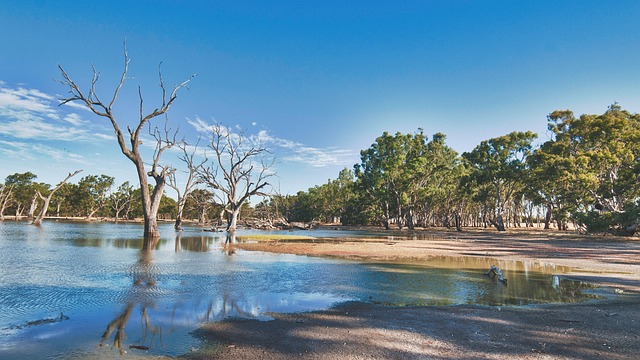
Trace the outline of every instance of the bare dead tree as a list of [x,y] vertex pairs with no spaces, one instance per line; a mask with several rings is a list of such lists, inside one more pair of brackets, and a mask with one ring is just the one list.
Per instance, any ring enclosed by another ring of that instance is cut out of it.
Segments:
[[177,230],[181,230],[182,217],[186,202],[194,187],[198,183],[197,178],[197,171],[206,163],[206,158],[198,162],[194,158],[198,150],[199,141],[193,146],[189,152],[189,144],[182,142],[176,145],[184,152],[178,157],[182,162],[186,164],[187,168],[184,172],[188,175],[183,190],[179,187],[176,179],[175,172],[168,177],[168,185],[176,191],[177,195],[177,200],[178,210],[176,215],[176,219],[174,227]]
[[275,160],[265,158],[270,153],[260,144],[251,144],[243,132],[234,134],[220,124],[212,126],[212,138],[209,148],[214,152],[215,162],[208,166],[204,166],[198,171],[199,179],[214,191],[217,197],[221,202],[228,216],[227,232],[235,232],[238,218],[242,205],[252,196],[268,196],[264,190],[269,184],[266,179],[275,175],[269,171]]
[[32,224],[37,226],[41,225],[42,221],[44,218],[48,209],[51,199],[56,191],[62,187],[68,180],[82,171],[83,170],[76,170],[75,172],[71,173],[62,181],[58,185],[52,189],[47,197],[43,196],[39,191],[36,192],[39,197],[44,201],[43,205],[38,216],[33,220]]
[[[93,65],[93,75],[88,93],[84,93],[80,88],[71,78],[61,65],[58,65],[63,78],[59,82],[69,88],[69,97],[61,99],[61,104],[77,101],[84,105],[95,114],[109,120],[114,130],[118,144],[122,152],[135,166],[140,186],[144,220],[144,241],[143,249],[147,247],[151,240],[160,237],[157,222],[157,213],[163,192],[168,171],[168,167],[159,167],[159,162],[162,152],[173,145],[168,141],[157,147],[152,159],[150,172],[146,168],[140,150],[141,141],[140,136],[143,129],[152,119],[165,114],[174,102],[180,89],[185,88],[194,75],[178,85],[174,86],[173,90],[168,94],[162,78],[162,74],[159,68],[159,85],[162,91],[162,105],[145,115],[143,108],[143,98],[140,86],[138,86],[139,106],[139,114],[138,125],[133,129],[127,126],[128,135],[128,143],[113,112],[113,107],[120,92],[127,79],[128,68],[130,60],[124,44],[124,68],[119,82],[108,103],[101,100],[96,92],[96,85],[100,75]],[[149,191],[148,177],[154,178],[155,184],[153,190]]]

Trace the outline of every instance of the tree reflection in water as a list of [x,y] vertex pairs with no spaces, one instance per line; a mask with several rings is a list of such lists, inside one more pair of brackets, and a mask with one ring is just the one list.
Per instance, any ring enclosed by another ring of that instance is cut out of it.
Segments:
[[[135,347],[141,349],[152,349],[157,335],[162,344],[162,336],[161,327],[152,327],[147,310],[149,306],[153,307],[153,303],[148,302],[143,299],[137,299],[138,295],[142,295],[147,291],[153,291],[157,283],[153,262],[153,250],[144,249],[140,251],[138,261],[131,267],[131,275],[133,279],[132,294],[131,298],[121,313],[108,324],[106,330],[102,335],[98,347],[103,347],[109,340],[113,333],[113,343],[112,348],[117,348],[122,356],[125,352],[124,340],[126,339],[125,330],[135,307],[136,303],[140,303],[141,311],[142,337],[140,341],[143,345],[130,345],[130,347]],[[153,249],[158,244],[152,244]]]
[[230,231],[232,232],[227,232],[225,243],[225,244],[222,250],[225,254],[229,255],[233,255],[236,251],[235,247],[236,241],[236,236],[234,231]]
[[179,252],[185,250],[195,252],[209,252],[212,239],[211,237],[203,236],[194,236],[182,237],[180,233],[177,232],[175,242],[175,252]]

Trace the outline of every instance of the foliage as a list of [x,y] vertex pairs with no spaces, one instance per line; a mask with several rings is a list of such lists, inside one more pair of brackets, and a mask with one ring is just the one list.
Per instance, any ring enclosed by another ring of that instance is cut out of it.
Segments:
[[500,232],[505,230],[503,215],[509,202],[514,194],[525,186],[524,181],[527,171],[526,159],[531,153],[533,140],[538,136],[531,132],[513,132],[507,135],[483,141],[470,152],[462,155],[472,169],[465,179],[465,183],[476,187],[480,190],[476,193],[475,200],[483,203],[492,210],[492,217],[490,221]]

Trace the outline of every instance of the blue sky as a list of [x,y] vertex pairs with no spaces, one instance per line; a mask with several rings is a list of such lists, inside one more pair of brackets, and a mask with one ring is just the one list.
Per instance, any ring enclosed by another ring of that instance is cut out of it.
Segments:
[[[116,177],[116,182],[135,181],[134,167],[118,150],[109,123],[78,107],[58,106],[57,99],[65,94],[57,67],[60,63],[77,82],[88,88],[92,63],[101,73],[98,92],[109,98],[122,72],[124,38],[130,58],[129,78],[114,109],[124,125],[137,121],[137,86],[141,86],[147,109],[159,104],[157,69],[161,61],[164,81],[169,87],[197,74],[186,91],[182,91],[169,113],[171,121],[189,141],[198,137],[198,124],[218,122],[264,140],[277,159],[275,182],[281,193],[293,193],[323,183],[359,160],[359,151],[367,148],[382,132],[413,132],[422,127],[426,134],[445,132],[448,144],[459,152],[468,151],[483,140],[518,130],[536,131],[545,140],[546,115],[556,109],[570,109],[577,113],[602,113],[615,100],[631,112],[640,112],[640,28],[637,24],[640,2],[634,1],[160,1],[0,1],[0,180],[13,172],[36,172],[39,181],[55,184],[74,169],[85,169],[82,175],[106,173]],[[180,165],[173,152],[164,161]]]

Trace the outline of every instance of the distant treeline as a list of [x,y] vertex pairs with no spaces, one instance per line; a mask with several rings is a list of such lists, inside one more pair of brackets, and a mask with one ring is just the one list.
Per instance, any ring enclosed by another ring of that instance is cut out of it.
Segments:
[[584,115],[577,117],[569,110],[555,111],[548,116],[548,140],[536,146],[537,133],[517,132],[483,141],[472,150],[461,155],[446,145],[444,134],[436,133],[429,142],[422,129],[412,134],[382,134],[368,149],[361,151],[361,162],[352,169],[343,169],[336,179],[293,195],[276,195],[256,206],[256,211],[264,217],[281,218],[289,222],[339,222],[350,225],[379,224],[389,227],[407,228],[437,226],[461,228],[467,226],[492,226],[499,230],[512,226],[540,226],[567,229],[569,224],[583,231],[594,233],[610,232],[626,235],[634,235],[640,223],[640,115],[630,113],[614,103],[603,115]]

